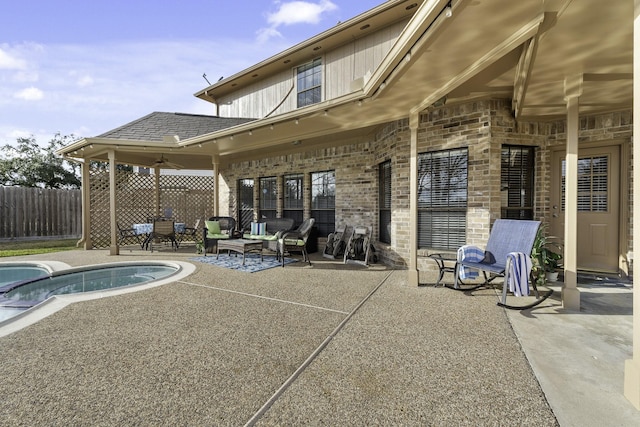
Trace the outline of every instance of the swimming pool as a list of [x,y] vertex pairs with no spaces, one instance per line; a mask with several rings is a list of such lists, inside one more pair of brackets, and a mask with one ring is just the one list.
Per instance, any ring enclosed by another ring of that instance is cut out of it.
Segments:
[[[4,326],[19,317],[34,314],[29,324],[51,313],[44,310],[40,314],[38,309],[47,305],[58,307],[55,311],[72,302],[104,297],[148,288],[177,280],[193,272],[196,268],[189,263],[179,262],[134,262],[102,264],[47,272],[45,277],[40,276],[33,278],[10,283],[0,286],[0,337]],[[25,270],[33,267],[25,264]],[[41,270],[33,274],[43,274]],[[8,267],[0,265],[0,269]]]
[[0,287],[13,283],[30,279],[47,276],[52,272],[58,270],[67,269],[71,267],[67,264],[58,262],[0,262]]

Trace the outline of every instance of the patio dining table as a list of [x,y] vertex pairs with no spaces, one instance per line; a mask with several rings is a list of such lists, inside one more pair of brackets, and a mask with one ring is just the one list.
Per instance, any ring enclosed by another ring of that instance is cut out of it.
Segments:
[[[153,223],[138,223],[136,224],[132,224],[133,229],[137,235],[144,235],[146,236],[144,240],[143,248],[148,248],[148,244],[152,234],[153,228]],[[181,222],[174,222],[174,231],[179,234],[185,231],[186,224]]]

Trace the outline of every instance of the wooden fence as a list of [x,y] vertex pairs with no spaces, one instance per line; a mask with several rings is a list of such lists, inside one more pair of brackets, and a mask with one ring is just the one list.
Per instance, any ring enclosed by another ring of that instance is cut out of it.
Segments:
[[80,238],[82,233],[82,215],[81,190],[69,190],[16,187],[0,187],[0,240],[26,240],[64,238]]

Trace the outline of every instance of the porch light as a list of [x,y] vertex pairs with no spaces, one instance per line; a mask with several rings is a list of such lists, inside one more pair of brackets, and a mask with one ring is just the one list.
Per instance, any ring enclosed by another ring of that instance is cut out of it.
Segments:
[[252,130],[249,130],[248,134],[249,132],[249,135],[253,135],[253,134]]
[[270,130],[273,130],[274,129],[274,125],[272,124],[270,124]]
[[450,3],[445,7],[444,12],[444,14],[446,18],[450,18],[452,15],[452,10],[451,3]]
[[300,124],[299,123],[299,119],[296,119],[295,122],[296,125]]

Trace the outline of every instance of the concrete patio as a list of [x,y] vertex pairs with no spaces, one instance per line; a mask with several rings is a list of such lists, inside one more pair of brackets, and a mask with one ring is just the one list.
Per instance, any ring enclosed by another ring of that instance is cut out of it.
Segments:
[[[622,395],[624,360],[631,357],[631,285],[599,282],[596,278],[583,288],[583,308],[580,313],[563,312],[557,294],[530,311],[508,311],[496,306],[497,297],[493,289],[466,293],[429,285],[409,287],[405,271],[394,271],[377,264],[368,268],[324,259],[314,253],[311,267],[301,262],[250,274],[197,263],[195,272],[183,280],[144,291],[73,304],[27,328],[0,338],[0,395],[4,397],[0,415],[1,425],[474,425],[639,426],[640,414]],[[56,260],[73,266],[110,262],[150,259],[187,260],[194,256],[193,247],[186,246],[176,253],[165,249],[152,254],[135,248],[122,248],[118,258],[103,250],[63,252],[36,256],[5,258],[1,260]],[[435,283],[435,274],[424,273],[421,283]]]

